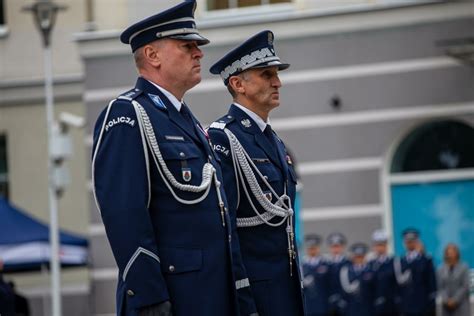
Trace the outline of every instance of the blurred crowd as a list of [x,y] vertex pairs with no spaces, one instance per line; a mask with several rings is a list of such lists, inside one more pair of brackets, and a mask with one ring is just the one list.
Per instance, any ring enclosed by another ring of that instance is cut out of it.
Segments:
[[326,240],[330,253],[322,255],[320,247],[323,241],[321,236],[313,234],[305,236],[306,254],[303,265],[303,282],[308,316],[431,316],[436,314],[436,297],[441,299],[441,316],[470,316],[469,287],[469,268],[461,260],[459,248],[454,244],[447,245],[444,252],[444,262],[436,272],[431,256],[425,252],[418,229],[408,228],[403,231],[403,240],[406,252],[400,258],[388,254],[388,236],[384,230],[376,230],[372,235],[372,245],[356,242],[350,245],[346,256],[347,239],[343,234],[336,232],[327,236]]

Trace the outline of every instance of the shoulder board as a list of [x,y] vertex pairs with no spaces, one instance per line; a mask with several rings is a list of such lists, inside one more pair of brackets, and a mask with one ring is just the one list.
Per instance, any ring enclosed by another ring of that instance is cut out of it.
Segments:
[[131,101],[137,98],[142,92],[140,89],[134,88],[120,95],[117,99]]
[[210,128],[223,130],[226,126],[234,120],[233,116],[227,115],[223,117],[212,123],[209,127]]
[[226,124],[227,123],[219,122],[214,122],[208,127],[214,129],[219,129],[223,130],[225,128]]

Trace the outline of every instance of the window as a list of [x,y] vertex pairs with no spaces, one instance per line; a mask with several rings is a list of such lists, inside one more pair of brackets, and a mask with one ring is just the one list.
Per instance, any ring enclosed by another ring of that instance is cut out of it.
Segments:
[[246,7],[263,5],[281,3],[289,3],[293,0],[207,0],[207,7],[209,11],[215,10]]
[[5,135],[0,135],[0,197],[3,197],[8,198],[8,179],[7,158],[7,148],[6,146],[7,144]]
[[442,121],[432,122],[421,126],[416,129],[404,140],[396,151],[391,169],[392,172],[406,172],[470,168],[474,168],[474,130],[471,126],[457,121],[446,120]]

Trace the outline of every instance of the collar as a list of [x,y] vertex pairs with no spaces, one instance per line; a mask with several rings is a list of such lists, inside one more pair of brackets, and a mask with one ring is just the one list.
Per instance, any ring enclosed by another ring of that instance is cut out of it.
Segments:
[[332,261],[336,263],[341,263],[345,257],[343,254],[338,254],[340,255],[336,255],[332,257]]
[[317,256],[315,257],[308,257],[306,258],[306,262],[311,265],[314,266],[318,265],[321,261],[321,256]]
[[418,257],[419,253],[418,251],[414,250],[415,251],[411,251],[406,254],[408,255],[406,255],[409,260],[413,260]]
[[364,263],[362,264],[353,264],[354,270],[357,272],[359,272],[365,269],[366,268],[366,264]]
[[388,256],[386,255],[381,255],[377,257],[377,261],[383,263],[388,259]]
[[172,94],[168,91],[157,84],[151,81],[146,79],[148,81],[161,91],[169,100],[171,102],[178,112],[180,112],[182,104],[182,101],[180,101]]
[[235,102],[233,104],[237,107],[243,111],[258,125],[259,129],[263,132],[268,124],[270,123],[268,119],[266,123],[260,116],[259,116],[255,113],[247,108]]

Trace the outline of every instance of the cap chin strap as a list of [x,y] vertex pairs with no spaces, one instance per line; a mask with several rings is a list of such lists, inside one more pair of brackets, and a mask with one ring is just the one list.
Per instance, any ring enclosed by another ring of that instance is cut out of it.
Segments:
[[[237,183],[237,187],[238,205],[240,201],[239,179],[248,201],[256,215],[256,216],[244,218],[237,218],[237,227],[252,227],[264,224],[274,227],[280,226],[286,222],[287,226],[286,228],[288,243],[288,250],[290,262],[290,276],[292,273],[292,261],[296,258],[296,254],[294,244],[293,219],[294,212],[292,208],[291,198],[286,194],[287,188],[287,182],[285,186],[283,195],[279,196],[258,169],[235,135],[229,129],[223,128],[228,138],[230,146],[233,165]],[[273,205],[263,192],[256,178],[256,173],[277,200]],[[253,196],[265,212],[261,214],[256,208],[248,191],[246,183],[247,183]],[[269,221],[275,217],[280,217],[281,221],[274,223]]]
[[194,18],[189,17],[185,17],[183,18],[175,19],[173,20],[158,24],[153,25],[144,29],[142,29],[132,34],[129,38],[128,44],[129,43],[131,43],[132,39],[139,35],[140,34],[151,29],[160,27],[166,25],[174,23],[185,22],[195,22]]

